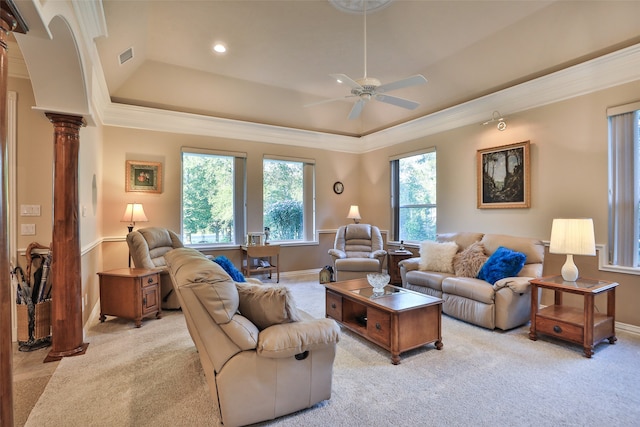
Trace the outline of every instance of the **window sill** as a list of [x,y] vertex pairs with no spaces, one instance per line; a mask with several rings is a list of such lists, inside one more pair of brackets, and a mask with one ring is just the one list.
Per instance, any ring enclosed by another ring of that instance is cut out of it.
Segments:
[[619,266],[611,265],[601,265],[598,270],[604,271],[625,274],[636,275],[640,275],[640,268],[628,267]]
[[[226,243],[224,244],[186,244],[183,246],[195,249],[201,251],[231,250],[239,250],[242,245],[238,244]],[[314,246],[320,245],[318,241],[270,241],[269,244],[278,245],[282,247]]]

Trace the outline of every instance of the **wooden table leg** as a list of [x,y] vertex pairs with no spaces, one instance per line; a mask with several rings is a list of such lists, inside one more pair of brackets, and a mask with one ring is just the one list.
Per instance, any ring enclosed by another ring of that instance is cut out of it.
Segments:
[[537,338],[536,325],[536,317],[538,309],[538,299],[539,291],[537,285],[531,284],[531,314],[529,338],[532,340],[536,341],[538,337]]
[[615,333],[615,292],[616,288],[612,288],[607,294],[607,316],[612,317],[612,336],[609,337],[608,340],[610,344],[614,344],[617,340]]
[[594,332],[594,298],[593,294],[586,294],[584,297],[584,328],[583,335],[584,333],[583,344],[584,354],[587,358],[591,358],[594,352],[593,334]]

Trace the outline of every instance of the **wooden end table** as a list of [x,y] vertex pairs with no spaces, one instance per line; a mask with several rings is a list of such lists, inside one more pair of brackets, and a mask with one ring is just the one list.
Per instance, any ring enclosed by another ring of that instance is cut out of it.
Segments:
[[400,270],[398,265],[400,261],[410,258],[414,256],[412,252],[406,251],[397,250],[395,251],[388,251],[388,262],[387,269],[390,276],[390,284],[395,285],[400,285],[402,281]]
[[142,318],[154,314],[159,320],[162,316],[160,301],[160,274],[158,270],[142,268],[122,268],[98,273],[100,281],[100,321],[104,322],[108,315],[134,320],[136,328],[141,327]]
[[[272,272],[275,271],[277,275],[277,283],[279,283],[279,261],[280,245],[275,245],[267,244],[265,245],[245,245],[241,246],[242,256],[243,254],[242,268],[242,272],[246,277],[250,277],[252,273],[268,273],[271,280],[272,276]],[[268,258],[268,265],[255,267],[254,269],[251,265],[251,260],[256,258]],[[275,265],[273,259],[275,256]]]
[[[565,282],[561,276],[550,276],[531,280],[532,287],[531,298],[531,322],[529,338],[535,341],[538,337],[538,332],[568,341],[582,345],[585,357],[590,358],[594,353],[594,346],[605,339],[614,344],[617,339],[615,335],[615,289],[618,283],[586,278],[579,278],[574,282]],[[576,308],[563,305],[562,300],[563,293],[572,293],[584,296],[584,305],[583,309]],[[554,304],[540,309],[538,301],[538,288],[554,290]],[[606,314],[595,312],[595,296],[604,292],[607,296],[607,310]]]
[[375,295],[372,288],[364,278],[324,284],[326,291],[326,317],[332,318],[353,332],[391,352],[392,364],[400,364],[400,353],[431,343],[439,350],[443,348],[441,329],[442,317],[442,299],[387,284],[383,295]]

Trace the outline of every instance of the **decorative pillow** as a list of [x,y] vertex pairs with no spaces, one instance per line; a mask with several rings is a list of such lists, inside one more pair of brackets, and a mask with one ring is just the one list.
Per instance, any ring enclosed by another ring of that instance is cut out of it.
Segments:
[[233,280],[237,282],[246,282],[246,280],[242,273],[238,270],[230,260],[224,256],[219,256],[215,258],[214,257],[213,261],[222,267]]
[[272,325],[292,322],[300,320],[300,316],[294,302],[289,290],[284,286],[273,286],[244,283],[236,283],[239,296],[239,312],[253,323],[261,330],[265,329]]
[[523,269],[526,259],[526,255],[522,253],[500,246],[487,260],[480,270],[478,278],[493,284],[499,280],[508,277],[515,277]]
[[488,258],[484,251],[485,249],[483,243],[477,242],[469,246],[461,252],[456,254],[453,259],[453,267],[455,275],[461,277],[465,277],[476,278],[481,268]]
[[458,249],[456,242],[448,242],[440,243],[432,241],[425,241],[421,243],[420,252],[420,262],[419,269],[425,271],[431,271],[449,273],[454,273],[453,266],[453,259]]

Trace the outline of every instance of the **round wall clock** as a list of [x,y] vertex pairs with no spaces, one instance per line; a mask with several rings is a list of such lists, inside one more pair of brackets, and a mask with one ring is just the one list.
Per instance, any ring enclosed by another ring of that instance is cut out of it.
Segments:
[[334,183],[333,187],[333,191],[337,194],[341,194],[344,190],[344,186],[342,182],[338,181]]

